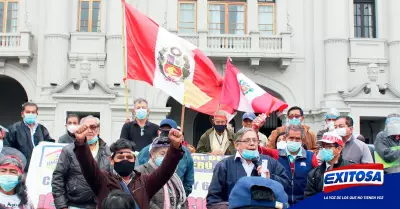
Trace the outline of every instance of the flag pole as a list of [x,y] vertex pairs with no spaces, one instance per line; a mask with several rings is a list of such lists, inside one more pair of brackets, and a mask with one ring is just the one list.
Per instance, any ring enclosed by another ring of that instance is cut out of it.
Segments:
[[181,122],[180,126],[181,128],[181,132],[183,132],[184,128],[184,124],[185,112],[185,108],[186,108],[184,104],[182,105],[181,114]]
[[125,97],[126,113],[127,120],[130,117],[129,110],[128,100],[129,94],[128,90],[127,77],[126,55],[126,51],[125,34],[125,0],[121,0],[122,22],[122,32],[121,36],[122,42],[123,65],[124,77]]

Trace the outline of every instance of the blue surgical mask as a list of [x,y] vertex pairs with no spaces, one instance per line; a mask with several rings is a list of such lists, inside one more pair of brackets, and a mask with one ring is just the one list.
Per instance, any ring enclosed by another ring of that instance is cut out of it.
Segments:
[[322,160],[326,162],[327,162],[331,161],[334,157],[333,150],[331,149],[322,148],[324,149],[320,150],[321,161]]
[[243,158],[245,158],[247,160],[251,160],[255,158],[259,157],[259,154],[258,150],[251,150],[243,149],[241,155],[242,153]]
[[23,118],[26,124],[27,123],[29,125],[33,124],[35,123],[37,118],[37,114],[24,114],[24,118]]
[[164,156],[160,156],[156,157],[156,158],[155,162],[157,166],[160,166],[161,165],[164,158]]
[[140,120],[142,120],[146,118],[147,116],[147,109],[146,109],[140,108],[142,109],[137,109],[135,110],[136,118]]
[[19,177],[14,175],[0,175],[0,185],[2,189],[6,192],[10,192],[11,191],[18,185],[19,181]]
[[87,142],[90,146],[91,145],[97,142],[99,138],[98,139],[98,135],[95,136],[95,137]]
[[301,125],[301,119],[299,118],[294,118],[289,120],[289,124],[294,125]]
[[301,142],[287,141],[287,145],[286,147],[289,152],[294,152],[298,151],[301,147],[302,143]]

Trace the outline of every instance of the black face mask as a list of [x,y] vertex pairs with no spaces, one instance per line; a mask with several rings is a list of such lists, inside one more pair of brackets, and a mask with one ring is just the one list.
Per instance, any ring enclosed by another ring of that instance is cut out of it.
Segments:
[[114,163],[114,169],[121,177],[125,177],[130,175],[133,171],[135,166],[135,162],[130,162],[127,160],[122,160],[122,161]]
[[224,131],[227,127],[227,125],[214,125],[215,130],[219,133],[225,132]]

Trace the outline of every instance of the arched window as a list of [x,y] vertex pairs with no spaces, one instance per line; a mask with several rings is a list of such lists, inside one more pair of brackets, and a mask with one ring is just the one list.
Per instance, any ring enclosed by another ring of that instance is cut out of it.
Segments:
[[101,0],[79,0],[79,9],[78,26],[78,30],[81,32],[100,32],[101,14]]
[[16,32],[18,28],[19,5],[19,0],[0,0],[0,17],[2,21],[0,22],[2,31],[3,33],[12,32]]

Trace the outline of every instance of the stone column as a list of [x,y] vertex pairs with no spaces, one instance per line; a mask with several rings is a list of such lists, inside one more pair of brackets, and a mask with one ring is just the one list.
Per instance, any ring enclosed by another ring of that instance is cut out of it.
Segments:
[[247,0],[247,33],[251,34],[250,33],[258,31],[258,1],[256,0]]
[[348,92],[348,74],[349,68],[347,58],[348,60],[348,47],[349,29],[348,25],[349,21],[348,15],[349,7],[348,0],[324,0],[325,26],[325,87],[326,85],[325,94],[325,107],[336,107],[346,105],[342,101],[338,91]]
[[287,32],[288,13],[288,0],[276,0],[276,4],[275,2],[276,8],[276,18],[275,16],[276,22],[276,34],[280,34],[282,32]]
[[205,50],[207,47],[208,26],[208,21],[207,23],[208,17],[208,5],[207,0],[198,0],[197,3],[197,29],[199,37],[199,47],[201,50]]
[[389,70],[389,83],[398,91],[400,91],[400,35],[400,29],[398,26],[398,21],[400,17],[400,13],[397,8],[400,8],[400,1],[396,0],[388,0],[388,8],[389,13],[388,17],[391,17],[388,19],[389,25],[389,44],[388,42],[389,48],[389,61],[390,65]]
[[54,86],[63,84],[67,80],[68,70],[68,58],[69,40],[70,36],[69,31],[69,23],[70,13],[69,0],[61,0],[57,1],[51,0],[46,0],[46,17],[45,42],[44,40],[45,50],[45,60],[44,71],[48,76],[49,80],[44,83],[45,86],[50,85]]
[[167,28],[165,28],[171,32],[177,32],[178,30],[178,21],[179,23],[178,16],[178,1],[176,0],[167,0],[167,6],[166,10],[167,14]]
[[315,55],[314,47],[315,49],[314,40],[314,0],[307,0],[303,1],[304,7],[303,6],[304,22],[304,29],[306,36],[305,42],[303,46],[305,47],[305,64],[304,62],[305,70],[305,74],[308,81],[305,84],[306,89],[305,100],[305,106],[307,109],[311,109],[315,107],[314,103],[315,95],[315,72],[314,53]]
[[122,44],[121,33],[122,35],[122,12],[121,3],[117,2],[107,1],[106,27],[107,35],[106,34],[107,54],[107,68],[106,73],[107,77],[106,82],[109,87],[113,87],[118,84],[123,88],[123,78],[124,74],[123,67]]

